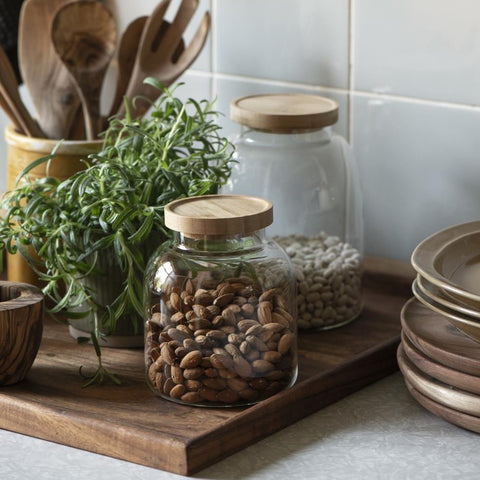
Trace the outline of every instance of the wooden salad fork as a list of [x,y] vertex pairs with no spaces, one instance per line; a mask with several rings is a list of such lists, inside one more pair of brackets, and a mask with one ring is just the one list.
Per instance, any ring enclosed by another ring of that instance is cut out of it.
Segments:
[[[163,86],[168,87],[193,63],[200,53],[205,43],[210,27],[211,21],[209,12],[205,13],[199,26],[189,45],[184,47],[182,36],[189,23],[198,7],[199,0],[182,0],[175,17],[171,24],[163,19],[171,0],[162,0],[149,17],[144,27],[131,77],[125,94],[131,103],[130,111],[132,118],[141,117],[162,92],[148,84],[144,83],[145,77],[152,77],[161,82]],[[122,102],[117,113],[121,116],[125,114],[125,106]],[[133,101],[136,96],[143,97]]]

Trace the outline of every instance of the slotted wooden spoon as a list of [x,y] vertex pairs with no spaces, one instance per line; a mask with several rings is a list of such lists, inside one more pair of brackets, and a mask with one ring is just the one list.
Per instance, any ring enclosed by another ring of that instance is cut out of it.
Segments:
[[80,104],[75,85],[68,71],[57,56],[52,44],[50,33],[52,19],[57,8],[69,0],[25,0],[22,5],[19,23],[18,44],[19,65],[21,74],[36,112],[37,119],[46,136],[53,139],[68,138],[69,130]]
[[[167,87],[173,83],[196,59],[204,46],[210,27],[210,14],[206,12],[190,44],[183,49],[183,42],[182,35],[194,14],[199,4],[199,0],[182,0],[175,17],[171,24],[167,23],[163,18],[171,0],[162,0],[154,10],[148,19],[143,30],[137,56],[127,90],[126,95],[130,101],[137,96],[146,97],[147,101],[138,99],[131,108],[132,118],[138,118],[145,113],[161,92],[149,85],[142,83],[146,77],[154,77]],[[124,103],[118,109],[118,115],[125,115]],[[179,55],[179,49],[183,50]]]
[[78,93],[82,103],[87,139],[91,140],[96,139],[101,128],[100,101],[101,90],[106,71],[115,51],[116,45],[116,22],[110,10],[100,3],[89,0],[81,0],[65,4],[58,9],[52,22],[51,32],[54,48],[76,82]]

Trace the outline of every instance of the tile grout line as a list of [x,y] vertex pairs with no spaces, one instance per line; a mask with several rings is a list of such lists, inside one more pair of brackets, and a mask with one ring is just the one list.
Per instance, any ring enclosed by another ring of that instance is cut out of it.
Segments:
[[285,81],[246,76],[234,74],[216,73],[191,69],[188,72],[195,76],[208,77],[219,79],[248,82],[255,83],[261,85],[270,85],[288,88],[300,88],[308,90],[345,94],[360,97],[371,97],[378,100],[383,100],[413,103],[422,105],[439,106],[447,108],[456,108],[464,110],[472,110],[476,111],[480,110],[480,105],[459,103],[437,100],[424,99],[420,98],[370,91],[353,90],[351,91],[345,88],[340,88]]
[[354,66],[354,24],[353,17],[354,19],[354,0],[348,0],[348,71],[347,116],[348,121],[347,124],[347,140],[353,148],[354,125],[353,118],[354,113],[353,102]]
[[210,95],[212,101],[217,95],[217,79],[216,75],[217,69],[217,12],[218,5],[217,4],[217,0],[210,0],[211,18],[211,30],[210,69],[211,78],[210,79]]

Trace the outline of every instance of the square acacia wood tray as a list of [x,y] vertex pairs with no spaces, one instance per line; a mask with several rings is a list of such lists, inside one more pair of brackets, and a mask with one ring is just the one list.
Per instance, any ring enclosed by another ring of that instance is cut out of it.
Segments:
[[94,367],[96,362],[91,345],[77,345],[69,335],[66,326],[46,319],[43,339],[38,356],[26,380],[14,386],[0,388],[0,428],[6,429],[55,442],[184,475],[192,474],[347,395],[397,370],[396,349],[400,340],[400,309],[411,294],[412,269],[403,262],[377,258],[367,259],[364,286],[365,309],[361,316],[349,325],[325,332],[299,334],[299,377],[294,387],[249,408],[198,408],[180,405],[155,397],[144,383],[143,349],[103,349],[103,362],[123,379],[122,386],[107,385],[83,388],[78,372],[79,365]]

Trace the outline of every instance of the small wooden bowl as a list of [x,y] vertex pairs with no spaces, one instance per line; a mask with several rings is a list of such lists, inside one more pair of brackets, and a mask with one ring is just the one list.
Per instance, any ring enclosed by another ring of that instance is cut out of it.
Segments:
[[44,297],[40,289],[28,284],[5,281],[0,281],[0,385],[9,385],[22,381],[30,369],[36,357],[40,345],[43,329]]

